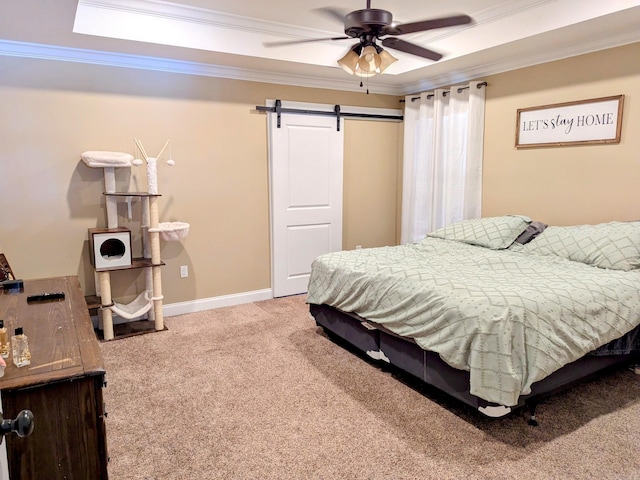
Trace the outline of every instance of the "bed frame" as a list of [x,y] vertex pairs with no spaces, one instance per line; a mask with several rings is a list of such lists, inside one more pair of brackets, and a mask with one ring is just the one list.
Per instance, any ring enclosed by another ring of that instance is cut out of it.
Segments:
[[382,326],[351,313],[344,312],[330,306],[310,304],[310,312],[317,325],[323,328],[330,338],[337,337],[347,342],[373,359],[386,362],[455,398],[490,417],[500,417],[527,405],[530,414],[529,423],[536,426],[535,408],[538,403],[552,394],[566,388],[579,381],[605,370],[640,361],[640,352],[618,355],[587,355],[563,367],[544,379],[533,384],[531,394],[520,396],[516,406],[508,407],[488,402],[470,393],[469,372],[453,368],[443,361],[437,353],[424,350],[411,339],[398,336]]

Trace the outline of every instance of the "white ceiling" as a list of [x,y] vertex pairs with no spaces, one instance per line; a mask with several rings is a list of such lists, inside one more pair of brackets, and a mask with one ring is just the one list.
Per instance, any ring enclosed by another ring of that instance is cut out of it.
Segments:
[[[176,0],[171,2],[156,0],[3,0],[0,22],[0,55],[14,55],[106,64],[315,87],[358,91],[360,79],[347,74],[335,64],[357,40],[325,41],[267,48],[263,42],[343,36],[343,25],[314,9],[336,7],[346,12],[364,8],[367,0],[272,0]],[[453,0],[427,2],[419,0],[372,0],[372,8],[390,10],[398,23],[408,22],[464,13],[474,18],[473,24],[407,35],[400,37],[444,54],[444,58],[437,63],[390,49],[399,60],[386,73],[368,80],[371,92],[403,95],[575,55],[640,41],[640,1],[622,0]]]

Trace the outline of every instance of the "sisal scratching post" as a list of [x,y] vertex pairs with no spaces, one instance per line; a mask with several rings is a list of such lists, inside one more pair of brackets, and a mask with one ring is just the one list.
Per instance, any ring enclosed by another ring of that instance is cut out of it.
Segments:
[[163,315],[163,300],[161,277],[161,271],[160,242],[158,229],[159,223],[159,217],[157,197],[149,197],[149,212],[150,226],[154,231],[150,232],[151,254],[151,259],[154,266],[152,267],[153,285],[153,306],[155,321],[155,330],[164,330]]
[[[110,275],[108,271],[98,273],[100,282],[101,302],[103,306],[111,306],[113,302],[112,298],[110,280]],[[111,308],[102,308],[102,314],[103,332],[104,340],[110,340],[114,338],[113,321]]]

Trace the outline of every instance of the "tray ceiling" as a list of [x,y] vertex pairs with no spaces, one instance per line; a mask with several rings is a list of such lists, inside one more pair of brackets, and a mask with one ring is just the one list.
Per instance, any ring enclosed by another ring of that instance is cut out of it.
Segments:
[[[366,0],[344,0],[340,2],[281,0],[270,2],[255,0],[180,0],[171,2],[152,0],[5,0],[0,25],[0,54],[78,61],[306,86],[358,91],[360,79],[347,74],[335,64],[357,40],[324,41],[269,48],[263,42],[343,36],[341,23],[318,13],[317,8],[339,6],[340,10],[350,11],[365,8]],[[558,59],[640,41],[640,2],[625,0],[526,0],[504,1],[477,0],[440,2],[372,0],[372,7],[392,11],[395,21],[402,23],[464,13],[475,19],[473,24],[407,35],[401,38],[445,54],[437,63],[390,49],[399,60],[385,74],[369,79],[369,90],[378,93],[406,94]],[[51,3],[51,8],[43,8],[43,3]]]

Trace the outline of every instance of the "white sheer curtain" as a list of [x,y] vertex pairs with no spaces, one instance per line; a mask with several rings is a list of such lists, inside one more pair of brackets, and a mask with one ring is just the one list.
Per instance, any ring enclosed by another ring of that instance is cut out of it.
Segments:
[[482,166],[484,123],[485,83],[472,82],[467,85],[459,85],[424,93],[419,96],[406,96],[404,120],[404,151],[401,244],[419,241],[428,233],[438,228],[460,220],[481,217]]

